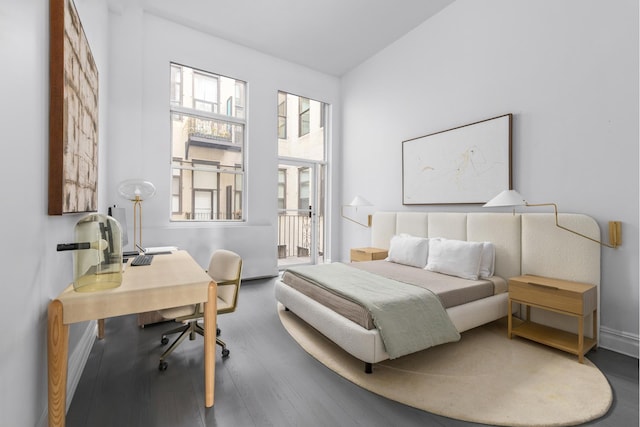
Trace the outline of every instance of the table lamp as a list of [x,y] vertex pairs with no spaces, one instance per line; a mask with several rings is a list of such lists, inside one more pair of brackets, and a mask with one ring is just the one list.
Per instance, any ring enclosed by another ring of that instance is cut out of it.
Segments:
[[139,179],[131,179],[123,181],[119,184],[118,191],[123,197],[133,202],[133,237],[134,249],[143,250],[142,241],[142,201],[146,200],[154,195],[156,190],[154,185],[151,182]]

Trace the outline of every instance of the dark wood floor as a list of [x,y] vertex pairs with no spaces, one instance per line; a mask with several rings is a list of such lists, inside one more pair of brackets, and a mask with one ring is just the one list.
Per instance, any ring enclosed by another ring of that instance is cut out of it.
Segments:
[[[216,363],[215,407],[204,409],[204,391],[202,338],[185,342],[168,358],[169,366],[166,372],[158,372],[158,358],[162,351],[160,335],[173,324],[161,324],[139,329],[134,315],[106,320],[106,339],[95,342],[67,415],[68,427],[105,426],[132,427],[261,426],[468,426],[477,425],[435,415],[411,408],[368,392],[336,375],[302,350],[283,328],[278,318],[273,291],[274,278],[244,282],[240,292],[239,307],[235,313],[219,316],[219,323],[231,351],[230,357],[223,361],[218,348]],[[606,375],[614,391],[614,404],[606,416],[587,425],[616,427],[638,426],[638,360],[602,349],[587,355]]]

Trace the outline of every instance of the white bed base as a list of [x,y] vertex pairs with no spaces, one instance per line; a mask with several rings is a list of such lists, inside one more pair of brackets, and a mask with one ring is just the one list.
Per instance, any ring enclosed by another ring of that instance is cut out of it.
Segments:
[[[597,244],[556,227],[554,214],[459,213],[395,212],[380,212],[373,215],[372,236],[372,246],[387,249],[391,238],[394,234],[405,233],[426,237],[440,237],[473,241],[492,241],[496,247],[496,275],[506,279],[522,274],[530,274],[553,277],[593,284],[598,287],[598,308],[599,312],[600,248]],[[365,370],[371,373],[371,364],[389,359],[377,329],[368,330],[336,313],[332,310],[277,280],[275,287],[275,296],[279,302],[353,356],[365,362]],[[460,333],[501,318],[507,315],[508,293],[503,293],[445,310]],[[560,223],[595,239],[600,239],[600,229],[593,218],[580,214],[560,214]],[[531,314],[534,321],[572,332],[576,330],[575,322],[560,315],[533,309]],[[584,333],[592,338],[594,332],[589,329]]]
[[[377,329],[368,330],[303,294],[284,284],[281,280],[277,280],[275,287],[276,299],[284,306],[353,356],[365,362],[365,371],[371,372],[371,364],[385,360],[389,358]],[[450,308],[446,310],[459,333],[501,318],[507,315],[507,294],[503,293],[462,305]]]

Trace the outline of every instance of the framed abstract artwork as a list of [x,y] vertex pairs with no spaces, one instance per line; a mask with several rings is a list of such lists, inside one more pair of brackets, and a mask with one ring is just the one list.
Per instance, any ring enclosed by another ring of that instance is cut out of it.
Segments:
[[402,142],[402,163],[403,205],[438,204],[474,204],[485,203],[501,191],[512,188],[511,150],[512,146],[512,113],[408,140]]
[[48,211],[50,215],[81,212],[97,212],[98,142],[98,71],[78,13],[72,0],[50,0],[50,81],[49,162]]

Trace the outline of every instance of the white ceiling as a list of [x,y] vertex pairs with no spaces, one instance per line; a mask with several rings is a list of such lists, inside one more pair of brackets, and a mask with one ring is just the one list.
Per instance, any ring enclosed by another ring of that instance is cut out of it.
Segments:
[[[340,76],[392,43],[453,2],[455,0],[140,0],[145,10],[162,17],[227,40],[331,75]],[[130,0],[110,0],[112,7],[125,7]]]

